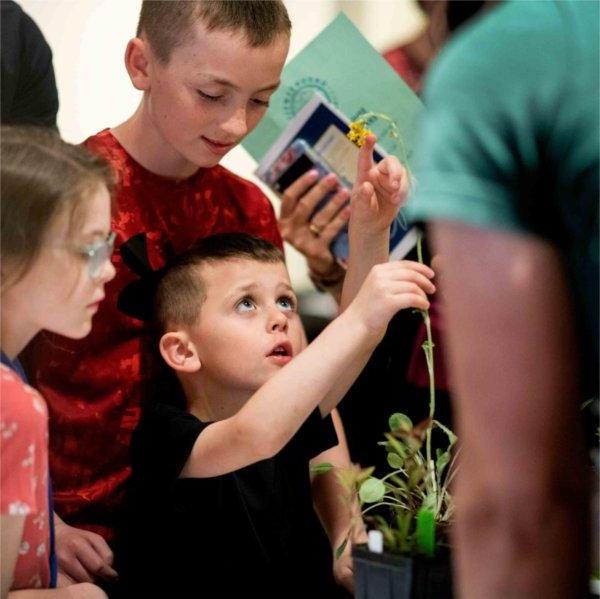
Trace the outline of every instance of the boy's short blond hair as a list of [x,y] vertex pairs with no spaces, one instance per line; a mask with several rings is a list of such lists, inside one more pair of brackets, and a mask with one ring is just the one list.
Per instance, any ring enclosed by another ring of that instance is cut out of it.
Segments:
[[145,36],[158,60],[164,64],[168,62],[174,48],[185,43],[192,25],[200,19],[209,31],[217,30],[238,31],[243,32],[250,47],[261,47],[269,45],[281,34],[290,35],[291,23],[285,6],[281,0],[143,0],[137,30],[137,37]]

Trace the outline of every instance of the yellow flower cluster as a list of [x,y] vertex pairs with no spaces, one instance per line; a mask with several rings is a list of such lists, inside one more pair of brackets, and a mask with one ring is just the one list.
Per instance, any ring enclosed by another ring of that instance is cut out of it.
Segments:
[[357,146],[362,147],[365,142],[368,135],[373,133],[366,126],[366,120],[362,118],[355,121],[350,124],[350,129],[347,134],[347,138]]

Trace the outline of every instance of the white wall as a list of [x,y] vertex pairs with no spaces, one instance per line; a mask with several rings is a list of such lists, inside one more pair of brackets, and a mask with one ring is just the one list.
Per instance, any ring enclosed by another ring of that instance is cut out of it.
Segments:
[[[140,6],[140,0],[17,0],[23,8],[36,22],[44,34],[53,51],[60,105],[58,125],[62,135],[66,140],[77,143],[103,128],[116,126],[132,114],[140,99],[140,93],[131,86],[123,64],[123,54],[127,41],[134,35]],[[352,0],[286,0],[293,26],[290,58],[296,53],[322,29],[340,9],[344,11],[378,50],[386,49],[411,37],[422,25],[421,17],[411,0]],[[257,181],[252,174],[256,163],[240,146],[225,157],[223,164],[243,176]],[[310,286],[305,271],[304,259],[288,247],[287,254],[294,285],[299,290]],[[271,195],[276,207],[278,201]]]

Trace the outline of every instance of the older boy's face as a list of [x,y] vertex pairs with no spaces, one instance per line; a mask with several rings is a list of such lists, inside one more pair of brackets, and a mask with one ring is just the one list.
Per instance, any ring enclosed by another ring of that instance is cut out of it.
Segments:
[[163,66],[150,56],[150,86],[147,103],[151,120],[165,142],[165,151],[170,153],[170,158],[184,159],[194,166],[211,167],[218,163],[222,157],[252,131],[266,112],[270,97],[279,84],[280,76],[289,47],[289,36],[282,34],[269,46],[254,48],[249,46],[240,32],[220,31],[207,31],[202,23],[198,22],[191,31],[189,40],[183,45],[174,49],[167,64]]
[[201,365],[200,374],[208,392],[230,392],[241,391],[254,392],[302,350],[303,339],[302,326],[296,309],[296,298],[292,290],[287,269],[283,263],[264,263],[252,260],[236,259],[203,266],[201,275],[206,287],[206,299],[201,308],[199,320],[189,333],[198,348]]

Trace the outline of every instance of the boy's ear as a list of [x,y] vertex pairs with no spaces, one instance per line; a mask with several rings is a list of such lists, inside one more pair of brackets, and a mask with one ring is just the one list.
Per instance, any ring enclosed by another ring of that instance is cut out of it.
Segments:
[[148,90],[150,86],[149,65],[151,59],[150,54],[150,49],[148,43],[139,37],[135,37],[128,42],[125,54],[125,65],[132,83],[136,89],[143,91]]
[[166,333],[161,338],[159,344],[159,348],[161,355],[169,367],[178,372],[185,373],[195,373],[201,369],[201,363],[195,346],[185,331],[175,331]]

